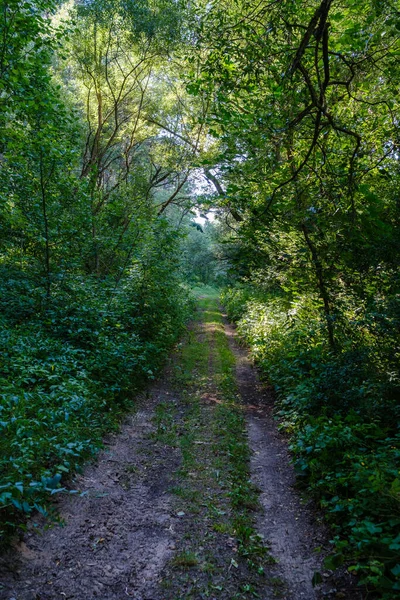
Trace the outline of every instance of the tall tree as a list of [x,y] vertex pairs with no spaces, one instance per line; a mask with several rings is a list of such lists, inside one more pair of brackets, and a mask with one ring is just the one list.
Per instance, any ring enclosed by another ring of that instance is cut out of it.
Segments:
[[[248,243],[252,239],[255,250],[262,239],[278,275],[286,270],[300,293],[308,291],[316,296],[326,323],[326,338],[333,351],[340,342],[338,329],[347,330],[350,312],[366,304],[369,289],[371,303],[380,284],[376,270],[383,260],[385,267],[381,272],[390,273],[398,257],[396,203],[392,187],[397,176],[398,121],[399,107],[396,88],[400,75],[397,66],[399,47],[398,12],[391,4],[359,0],[344,6],[328,0],[292,3],[283,0],[278,2],[241,2],[234,6],[221,1],[202,9],[191,64],[195,65],[189,87],[193,94],[208,93],[213,105],[210,120],[211,132],[219,140],[221,151],[217,169],[224,175],[226,193],[221,187],[220,202],[232,214],[233,224]],[[391,246],[391,257],[382,247]]]

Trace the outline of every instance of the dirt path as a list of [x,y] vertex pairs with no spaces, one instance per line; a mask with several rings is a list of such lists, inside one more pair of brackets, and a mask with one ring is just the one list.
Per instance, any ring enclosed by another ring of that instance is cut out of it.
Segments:
[[[304,502],[296,488],[296,478],[289,451],[287,441],[279,431],[273,412],[274,404],[273,390],[260,383],[257,371],[252,365],[247,350],[238,344],[233,326],[224,318],[225,329],[232,351],[236,358],[236,374],[238,386],[246,413],[249,443],[252,452],[251,463],[252,480],[261,491],[259,499],[263,509],[257,517],[257,528],[270,543],[271,552],[278,562],[277,572],[286,584],[283,597],[295,600],[303,598],[307,600],[316,600],[322,598],[339,598],[351,600],[360,600],[364,597],[356,582],[344,569],[335,573],[327,572],[323,565],[323,560],[330,550],[329,543],[329,534],[313,504]],[[324,581],[319,585],[313,586],[312,581],[317,572]]]
[[313,600],[318,597],[312,583],[314,573],[322,571],[321,560],[313,549],[326,542],[326,536],[321,527],[316,525],[314,514],[305,508],[294,489],[295,477],[293,469],[290,465],[290,458],[286,442],[279,433],[272,414],[273,402],[272,395],[268,388],[260,386],[256,371],[252,367],[246,350],[238,346],[234,339],[234,328],[226,322],[225,328],[231,343],[231,347],[236,357],[236,372],[239,390],[245,407],[248,426],[249,444],[252,451],[251,465],[252,479],[261,491],[260,500],[263,510],[257,520],[258,529],[269,542],[273,556],[279,561],[279,575],[286,584],[285,597],[299,599]]
[[310,583],[314,573],[321,570],[321,560],[313,549],[326,543],[325,531],[317,525],[312,511],[302,505],[293,487],[294,479],[285,442],[277,431],[271,413],[271,399],[261,387],[244,351],[234,342],[234,330],[223,321],[215,297],[200,300],[201,312],[188,340],[180,346],[160,383],[154,386],[149,397],[140,399],[138,410],[127,418],[119,434],[108,440],[96,463],[88,466],[72,483],[83,494],[58,499],[58,507],[65,526],[46,529],[32,521],[23,540],[0,560],[0,600],[121,600],[128,597],[137,600],[198,600],[204,598],[228,600],[262,599],[313,600],[321,597],[354,598],[330,582],[317,593]]
[[167,454],[161,453],[151,441],[155,426],[152,420],[156,405],[170,396],[168,389],[157,386],[136,413],[128,418],[117,437],[107,441],[106,449],[100,455],[96,464],[88,467],[73,483],[75,489],[83,490],[82,497],[65,497],[59,503],[58,508],[65,523],[63,528],[56,526],[49,530],[36,532],[33,522],[21,545],[3,559],[0,580],[4,588],[0,593],[0,599],[32,600],[100,598],[106,600],[128,598],[138,600],[153,599],[161,568],[172,554],[174,547],[174,524],[178,519],[171,506],[171,498],[167,491],[180,459],[173,450]]

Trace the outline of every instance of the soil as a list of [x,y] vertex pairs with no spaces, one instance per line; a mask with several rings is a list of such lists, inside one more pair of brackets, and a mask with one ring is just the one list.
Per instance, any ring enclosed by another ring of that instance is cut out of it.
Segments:
[[[272,554],[278,561],[276,576],[286,583],[285,591],[282,597],[288,600],[316,600],[322,598],[339,598],[351,600],[361,600],[364,596],[355,579],[343,569],[333,573],[327,572],[323,565],[324,558],[330,553],[329,532],[322,522],[322,515],[311,501],[303,498],[296,487],[296,478],[288,446],[288,441],[278,428],[278,422],[274,417],[274,393],[271,387],[261,382],[256,368],[252,365],[247,349],[240,345],[235,337],[235,328],[225,320],[225,330],[236,358],[236,372],[238,385],[246,413],[248,428],[249,445],[252,451],[251,468],[253,481],[261,491],[259,499],[263,509],[258,518],[258,529],[268,541]],[[314,587],[312,583],[316,573],[321,576],[323,583]]]
[[153,600],[160,597],[156,591],[161,570],[173,553],[175,542],[175,525],[179,518],[173,511],[169,488],[179,462],[178,453],[172,449],[162,453],[152,442],[154,408],[161,401],[173,401],[172,392],[163,383],[153,388],[150,397],[141,399],[140,406],[136,413],[129,416],[116,437],[106,440],[106,448],[98,457],[96,464],[87,466],[82,475],[78,475],[73,483],[74,488],[83,491],[83,495],[64,497],[58,503],[58,509],[64,522],[64,527],[55,526],[46,530],[31,523],[23,541],[15,546],[1,561],[0,578],[3,588],[0,592],[1,600],[63,600],[116,599]]
[[[210,497],[227,512],[226,497],[218,499],[218,489],[206,480],[201,468],[211,460],[212,442],[204,434],[209,435],[208,419],[216,403],[211,383],[208,391],[199,393],[199,429],[203,428],[203,435],[195,441],[197,456],[189,476],[196,482],[192,488],[196,497],[204,496],[204,502],[197,501],[197,511],[181,510],[172,489],[183,484],[179,472],[182,462],[182,448],[177,444],[164,442],[158,438],[155,416],[160,403],[174,408],[174,430],[181,436],[188,409],[171,381],[169,368],[160,380],[148,393],[138,400],[136,412],[128,416],[119,434],[105,440],[105,447],[94,464],[89,464],[71,485],[82,494],[60,497],[56,503],[64,525],[47,528],[38,518],[29,523],[27,532],[0,560],[0,600],[122,600],[126,598],[145,600],[220,598],[234,599],[234,589],[241,589],[240,572],[223,566],[236,550],[233,538],[223,532],[209,536],[209,514],[201,508]],[[248,440],[252,451],[251,468],[253,481],[260,491],[261,510],[256,518],[258,530],[264,537],[277,564],[269,566],[262,600],[271,600],[276,597],[288,600],[331,598],[362,599],[361,593],[345,573],[325,573],[321,562],[329,549],[329,537],[314,506],[303,502],[295,486],[295,477],[285,437],[279,432],[273,414],[273,395],[268,387],[261,384],[245,350],[235,340],[234,328],[226,323],[225,329],[237,362],[237,380],[248,424]],[[184,574],[192,568],[184,551],[194,547],[201,564],[191,579]],[[311,583],[315,571],[322,573],[324,584],[314,589]],[[186,556],[186,563],[180,571],[175,569],[177,557]],[[212,360],[208,379],[212,382]]]

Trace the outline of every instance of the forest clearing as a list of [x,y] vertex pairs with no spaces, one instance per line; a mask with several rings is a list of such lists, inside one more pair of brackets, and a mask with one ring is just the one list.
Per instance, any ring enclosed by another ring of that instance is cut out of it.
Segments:
[[400,4],[394,0],[0,0],[0,599],[33,600],[72,598],[180,600],[252,598],[390,600],[400,597],[400,130]]

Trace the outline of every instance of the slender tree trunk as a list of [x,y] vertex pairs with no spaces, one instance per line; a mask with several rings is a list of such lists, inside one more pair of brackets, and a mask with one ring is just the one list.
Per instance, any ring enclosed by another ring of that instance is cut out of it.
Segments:
[[335,351],[337,347],[335,338],[334,327],[332,319],[332,313],[328,290],[327,289],[324,276],[324,272],[322,264],[319,258],[317,250],[309,235],[306,224],[302,223],[301,227],[307,245],[311,254],[319,291],[324,307],[324,314],[327,327],[329,343],[332,350]]
[[[50,254],[49,225],[47,210],[47,196],[46,191],[47,183],[45,178],[43,160],[44,160],[43,151],[41,148],[40,153],[40,182],[41,198],[42,214],[44,226],[45,248],[44,256],[45,270],[46,294],[47,298],[50,298],[51,294],[51,277]],[[49,178],[51,176],[50,172]]]
[[94,266],[93,264],[95,274],[99,276],[100,268],[99,253],[97,235],[96,218],[94,214],[92,212],[92,239],[93,243],[94,261]]
[[[318,255],[318,251],[309,234],[306,223],[302,222],[301,229],[307,246],[310,251],[318,288],[319,294],[323,302],[324,309],[324,313],[327,329],[329,345],[331,350],[335,352],[337,348],[330,300],[328,290],[326,285],[322,263]],[[287,157],[291,167],[292,174],[296,174],[296,169],[294,161],[293,148],[293,138],[292,138],[287,149]],[[303,194],[299,188],[296,177],[294,181],[296,191],[297,207],[300,213],[305,209],[302,202]]]

